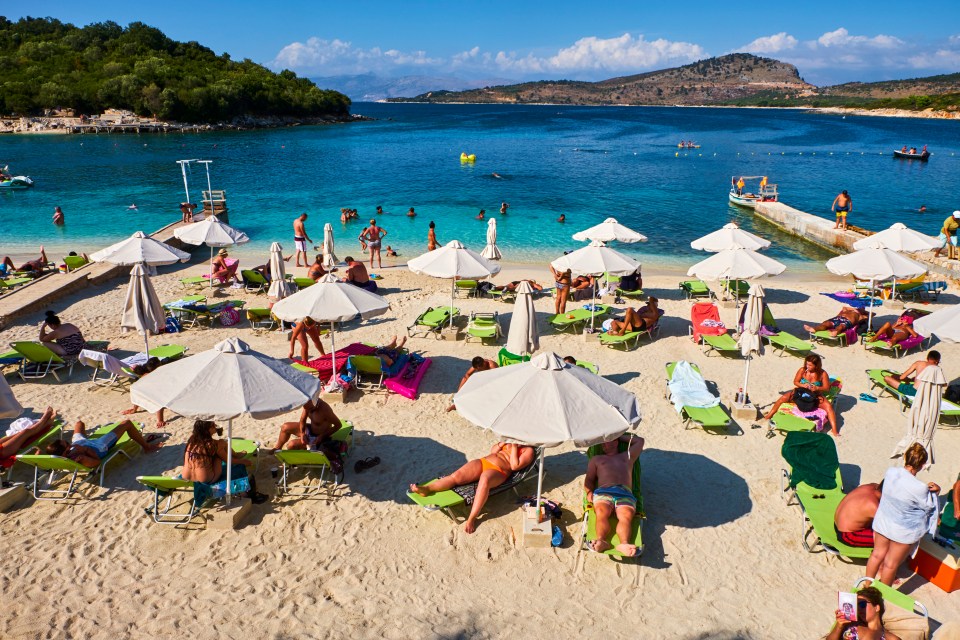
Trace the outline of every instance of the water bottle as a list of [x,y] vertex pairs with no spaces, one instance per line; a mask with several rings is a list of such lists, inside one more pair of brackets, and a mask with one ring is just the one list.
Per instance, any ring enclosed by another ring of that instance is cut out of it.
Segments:
[[742,387],[739,387],[736,396],[735,403],[741,405],[743,404],[743,391]]

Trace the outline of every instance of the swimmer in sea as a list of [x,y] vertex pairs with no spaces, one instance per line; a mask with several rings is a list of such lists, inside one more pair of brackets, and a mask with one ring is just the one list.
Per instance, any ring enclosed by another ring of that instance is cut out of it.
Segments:
[[414,208],[415,207],[410,207],[410,208],[406,215],[408,216],[406,217],[415,217],[416,215]]
[[476,215],[475,219],[480,220],[485,220],[485,210],[481,209],[477,216]]
[[502,176],[495,172],[494,172],[490,175],[493,177],[498,179],[502,179]]
[[918,211],[920,213],[925,213],[927,210],[926,205],[921,205]]
[[137,210],[138,208],[136,204],[132,204],[126,208],[129,210]]
[[502,202],[500,209],[501,216],[507,213],[507,209],[508,209],[510,205],[506,202]]
[[565,214],[561,214],[557,220],[558,223],[564,223],[565,221]]

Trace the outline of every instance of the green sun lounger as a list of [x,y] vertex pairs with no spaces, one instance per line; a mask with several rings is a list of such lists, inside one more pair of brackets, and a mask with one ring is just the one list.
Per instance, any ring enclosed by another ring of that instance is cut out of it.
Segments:
[[[872,580],[871,586],[877,589],[887,604],[892,604],[908,612],[916,614],[922,617],[926,620],[930,617],[926,606],[912,597],[899,591],[892,587],[884,584],[878,580]],[[854,592],[860,591],[864,582],[871,581],[870,577],[859,578],[854,586]]]
[[407,327],[408,336],[412,337],[421,333],[425,336],[433,332],[438,340],[441,338],[440,330],[450,325],[451,314],[455,319],[461,313],[458,308],[447,306],[430,307],[416,318],[412,324]]
[[[885,376],[899,373],[890,370],[880,369],[870,369],[866,371],[871,383],[871,390],[876,389],[880,390],[878,395],[882,396],[885,393],[898,400],[900,411],[904,412],[906,408],[911,407],[913,402],[913,396],[904,393],[888,384],[885,380]],[[941,420],[960,424],[960,405],[942,397],[940,415]]]
[[805,341],[785,331],[779,333],[774,335],[764,337],[773,348],[781,357],[788,353],[802,357],[805,357],[814,351],[814,344],[808,341]]
[[713,298],[714,294],[702,280],[687,280],[679,283],[679,287],[684,293],[687,299],[702,298]]
[[489,289],[485,294],[491,298],[499,300],[503,302],[508,302],[515,301],[517,295],[515,291],[503,289],[504,290]]
[[271,309],[265,308],[249,308],[244,311],[251,327],[255,332],[264,331],[270,331],[276,329],[279,325],[278,319],[272,314]]
[[720,335],[711,335],[701,334],[701,343],[707,347],[705,354],[709,356],[712,353],[736,357],[741,357],[741,351],[739,346],[730,333],[725,333]]
[[920,336],[910,337],[897,344],[893,345],[883,340],[872,341],[866,340],[864,335],[863,344],[866,350],[899,358],[915,349],[922,349],[926,339]]
[[[34,478],[32,488],[34,498],[55,500],[70,498],[77,494],[77,478],[81,473],[89,480],[99,475],[99,486],[103,486],[106,469],[115,458],[122,455],[129,460],[140,451],[140,446],[130,438],[128,434],[124,434],[112,448],[101,459],[98,467],[90,468],[65,457],[42,454],[17,455],[17,461],[34,467]],[[88,434],[88,439],[96,439],[110,432],[121,423],[117,422],[98,427]],[[45,488],[42,484],[52,488],[57,482],[61,473],[71,476],[67,489]],[[135,422],[136,427],[142,431],[143,425]],[[47,476],[46,480],[41,480],[41,473]]]
[[598,319],[605,315],[610,310],[607,305],[598,304],[593,312],[583,308],[569,310],[565,313],[554,315],[549,318],[550,324],[560,332],[566,331],[568,329],[574,330],[577,326],[590,321],[592,316]]
[[[613,534],[611,540],[612,548],[601,553],[606,556],[617,559],[638,560],[643,552],[642,529],[646,516],[642,491],[641,478],[642,474],[639,456],[634,462],[632,470],[632,492],[637,501],[636,514],[631,525],[631,537],[628,543],[636,546],[638,550],[636,555],[631,557],[625,555],[615,548],[622,542],[616,532],[615,521],[615,515],[611,517]],[[583,497],[584,516],[581,533],[582,549],[592,551],[589,545],[597,539],[596,530],[597,519],[595,509],[587,503],[585,491]],[[594,445],[589,448],[587,452],[588,459],[603,453],[602,445]],[[627,443],[621,441],[618,446],[621,452],[626,451]]]
[[12,278],[0,279],[0,290],[6,290],[15,288],[32,282],[35,278],[25,277],[10,277]]
[[501,337],[502,333],[500,325],[498,312],[489,313],[481,312],[472,312],[469,319],[466,331],[465,343],[472,339],[480,341],[489,340],[496,341]]
[[815,422],[781,409],[772,417],[770,421],[772,428],[783,433],[794,432],[810,432],[814,430],[816,426]]
[[269,281],[259,272],[252,270],[241,270],[240,273],[244,286],[245,291],[253,293],[260,293],[266,291],[269,287]]
[[11,342],[10,347],[23,358],[18,369],[18,373],[22,380],[41,379],[52,373],[57,382],[61,382],[58,371],[68,366],[68,362],[42,343],[33,341]]
[[841,332],[834,336],[831,334],[830,330],[819,330],[821,331],[810,332],[810,340],[822,343],[835,343],[840,347],[844,347],[848,345],[848,339],[847,332]]
[[380,357],[375,355],[350,355],[349,360],[352,364],[356,374],[354,385],[357,389],[364,390],[378,390],[382,389],[385,376],[383,369],[383,363]]
[[67,271],[68,272],[74,271],[88,264],[88,262],[83,256],[66,256],[62,258]]
[[498,354],[497,360],[500,367],[529,361],[531,357],[528,353],[522,356],[510,353],[506,348],[501,348]]
[[221,311],[229,305],[233,307],[239,314],[243,309],[246,303],[246,301],[234,299],[232,300],[223,300],[210,304],[204,305],[205,309],[180,308],[180,318],[184,324],[190,327],[201,327],[206,326],[212,328],[213,324],[220,316]]
[[[324,479],[327,471],[331,471],[332,481],[331,490],[336,488],[343,480],[343,473],[333,473],[329,458],[321,451],[302,449],[288,449],[275,452],[275,457],[281,464],[280,477],[277,482],[277,488],[278,496],[309,496],[319,494],[324,488]],[[332,440],[346,444],[346,452],[343,457],[346,458],[352,448],[354,429],[352,422],[345,420],[341,420],[341,427],[333,434]],[[294,485],[290,482],[292,472],[297,469],[305,471],[304,478],[305,482]],[[312,473],[319,470],[316,484],[313,484]]]
[[[732,421],[730,414],[719,404],[713,407],[692,407],[684,405],[681,410],[680,416],[684,421],[684,426],[688,428],[691,423],[699,425],[706,430],[727,429]],[[667,386],[672,379],[677,362],[669,362],[666,364]],[[702,375],[701,371],[696,364],[690,363],[693,370]],[[669,398],[669,385],[664,395]]]
[[466,279],[464,280],[456,280],[454,284],[454,292],[457,297],[463,296],[464,297],[472,297],[476,295],[477,292],[478,280]]
[[626,291],[616,287],[615,292],[615,296],[639,301],[643,301],[642,300],[645,294],[643,290],[639,289],[632,291]]
[[600,370],[598,366],[592,363],[584,361],[578,360],[576,362],[576,366],[586,369],[595,375],[599,375]]
[[298,290],[304,289],[314,285],[316,282],[312,278],[306,277],[293,277],[292,280],[293,284],[295,284]]
[[[18,451],[18,455],[26,455],[35,448],[42,450],[49,444],[61,437],[63,427],[63,423],[59,418],[53,421],[49,430],[32,441],[27,443]],[[0,465],[0,480],[8,481],[16,465],[4,468]]]

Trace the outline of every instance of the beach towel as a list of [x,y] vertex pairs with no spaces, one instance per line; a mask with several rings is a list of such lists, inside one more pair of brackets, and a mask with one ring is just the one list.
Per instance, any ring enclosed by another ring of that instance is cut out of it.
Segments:
[[926,533],[933,534],[937,526],[938,504],[937,495],[929,490],[926,484],[901,467],[890,467],[884,477],[882,494],[873,525],[874,531],[895,542],[903,544],[916,544]]
[[[113,375],[129,377],[129,373],[124,370],[125,362],[118,359],[113,356],[106,353],[84,349],[78,354],[78,361],[84,365],[96,368],[101,368]],[[146,356],[139,363],[146,362]],[[134,358],[136,356],[131,356],[130,359]]]
[[816,489],[836,489],[836,472],[839,467],[839,462],[833,438],[828,434],[813,432],[788,432],[781,449],[781,455],[791,467],[790,486],[795,487],[801,481]]
[[[194,498],[197,505],[203,505],[208,499],[215,498],[223,498],[226,494],[226,487],[227,483],[225,479],[215,483],[210,483],[194,482]],[[250,491],[250,483],[246,466],[242,464],[234,464],[231,468],[231,495],[238,495]],[[225,478],[226,472],[226,463],[222,462],[222,474]]]
[[691,320],[693,327],[693,338],[696,343],[699,343],[702,335],[721,335],[726,333],[726,328],[719,316],[719,311],[715,304],[708,302],[695,303],[691,308]]
[[678,414],[682,412],[684,407],[699,408],[708,408],[716,406],[720,403],[720,399],[709,391],[702,375],[692,368],[689,362],[681,360],[677,362],[668,385],[670,393],[670,400],[674,405]]
[[[340,372],[346,364],[348,357],[352,355],[372,355],[377,351],[375,347],[359,343],[354,343],[336,352],[335,368],[337,372]],[[316,370],[321,380],[324,380],[333,374],[334,368],[331,364],[331,354],[327,354],[306,362],[298,360],[294,361],[298,363]]]
[[865,297],[861,298],[851,292],[838,292],[834,293],[820,293],[822,295],[835,300],[851,307],[861,310],[871,305],[871,300],[875,308],[882,306],[882,300],[878,298]]
[[815,426],[815,431],[819,432],[823,431],[827,420],[826,410],[818,408],[809,412],[803,412],[798,407],[794,406],[791,411],[792,414],[814,422]]

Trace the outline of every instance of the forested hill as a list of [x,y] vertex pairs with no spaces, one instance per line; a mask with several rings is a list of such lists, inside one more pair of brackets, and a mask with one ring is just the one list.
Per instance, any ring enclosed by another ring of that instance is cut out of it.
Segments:
[[342,93],[320,89],[313,82],[286,70],[277,74],[249,60],[232,61],[228,54],[218,55],[196,42],[175,42],[157,29],[136,21],[125,28],[113,22],[96,23],[81,28],[49,18],[23,18],[14,23],[0,15],[0,113],[35,116],[47,109],[71,109],[84,114],[96,114],[110,108],[131,110],[139,115],[189,123],[223,122],[242,117],[313,118],[349,116],[350,100]]

